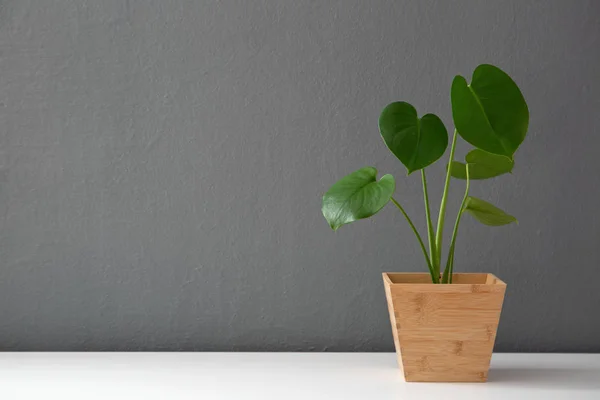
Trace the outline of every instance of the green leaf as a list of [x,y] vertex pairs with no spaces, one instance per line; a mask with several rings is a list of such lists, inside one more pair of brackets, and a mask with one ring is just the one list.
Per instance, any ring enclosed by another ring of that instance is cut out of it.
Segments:
[[348,175],[337,182],[327,191],[323,197],[322,208],[322,213],[332,229],[336,230],[343,225],[353,222],[357,220],[367,218],[375,214],[387,204],[395,190],[395,182],[392,175],[386,174],[377,182],[377,170],[372,167],[364,167]]
[[470,86],[463,76],[456,76],[453,81],[451,91],[452,110],[454,123],[458,132],[462,138],[474,146],[491,153],[507,156],[512,159],[515,152],[526,136],[529,120],[529,113],[527,105],[518,87],[507,74],[495,66],[484,64],[475,69]]
[[[479,149],[474,149],[466,155],[465,160],[469,165],[470,179],[487,179],[511,172],[514,166],[514,161],[507,157],[486,152]],[[451,175],[455,178],[462,179],[466,179],[466,164],[459,162],[453,161],[451,165]]]
[[489,226],[500,226],[512,223],[513,222],[517,222],[516,218],[504,212],[504,211],[485,201],[471,196],[470,195],[467,199],[464,210],[468,212],[476,218],[480,222]]
[[383,110],[379,120],[380,132],[388,148],[407,168],[408,174],[421,169],[433,163],[443,155],[448,145],[448,134],[442,121],[435,114],[427,114],[419,119],[415,107],[405,102],[395,102],[390,104]]

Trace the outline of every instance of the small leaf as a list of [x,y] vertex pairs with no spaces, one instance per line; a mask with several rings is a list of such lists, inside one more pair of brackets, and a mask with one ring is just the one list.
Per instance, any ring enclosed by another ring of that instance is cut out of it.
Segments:
[[322,213],[332,229],[336,230],[343,225],[361,219],[367,218],[375,214],[383,208],[389,201],[395,189],[395,182],[392,175],[386,174],[377,182],[377,170],[372,167],[364,167],[348,175],[340,180],[331,187],[323,197],[322,208]]
[[513,222],[517,222],[516,218],[504,212],[504,211],[485,201],[471,196],[470,195],[467,199],[464,210],[468,212],[476,218],[480,222],[489,226],[500,226],[512,223]]
[[[469,165],[469,172],[470,179],[486,179],[498,176],[512,171],[514,165],[514,161],[507,157],[486,152],[479,149],[474,149],[466,155],[465,160]],[[455,178],[462,179],[466,179],[466,166],[464,163],[453,161],[451,165],[452,165],[451,175]]]
[[390,104],[383,110],[379,120],[380,132],[388,148],[406,167],[409,174],[433,163],[443,155],[448,145],[448,134],[442,121],[435,114],[427,114],[419,119],[413,106],[405,102],[395,102]]
[[451,98],[453,119],[457,130],[461,137],[474,146],[491,153],[507,156],[512,159],[515,152],[526,136],[529,120],[529,111],[523,96],[515,82],[504,72],[495,66],[484,64],[477,67],[473,74],[470,86],[464,77],[456,76],[453,81],[451,89]]

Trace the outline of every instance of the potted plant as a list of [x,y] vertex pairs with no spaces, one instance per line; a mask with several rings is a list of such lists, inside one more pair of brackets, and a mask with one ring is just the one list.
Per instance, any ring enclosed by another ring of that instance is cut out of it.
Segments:
[[[451,109],[455,128],[451,141],[445,181],[436,229],[432,222],[425,169],[442,157],[448,146],[448,134],[443,122],[434,114],[418,115],[414,107],[405,102],[394,102],[385,107],[379,119],[380,133],[389,150],[404,164],[409,175],[416,171],[420,172],[422,182],[428,249],[412,221],[398,200],[393,197],[395,182],[393,175],[385,174],[377,181],[377,170],[372,167],[361,168],[338,181],[323,195],[322,212],[333,231],[356,220],[371,217],[390,202],[399,209],[416,237],[429,273],[384,273],[383,277],[398,361],[407,381],[486,382],[506,286],[501,280],[489,273],[471,274],[454,272],[455,245],[462,215],[468,213],[484,225],[499,226],[516,222],[515,218],[486,201],[469,195],[471,181],[491,178],[513,171],[514,154],[526,136],[529,118],[528,108],[519,88],[507,74],[495,66],[484,64],[475,69],[470,83],[462,76],[455,76],[451,88]],[[445,257],[442,251],[444,226],[451,178],[465,180],[465,190]],[[465,156],[465,162],[454,161],[454,156],[458,135],[475,148]]]

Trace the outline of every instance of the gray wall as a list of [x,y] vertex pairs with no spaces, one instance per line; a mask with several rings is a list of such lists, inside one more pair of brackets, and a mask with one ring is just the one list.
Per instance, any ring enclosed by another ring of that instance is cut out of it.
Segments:
[[[510,285],[496,346],[497,351],[600,351],[598,269],[600,265],[600,157],[600,1],[379,1],[349,0],[327,1],[267,0],[244,1],[0,0],[0,350],[224,350],[391,351],[393,347],[380,273],[384,271],[426,271],[419,249],[400,213],[388,206],[379,215],[332,233],[320,213],[320,195],[339,177],[368,164],[397,176],[397,197],[423,227],[419,176],[406,177],[402,165],[387,151],[377,132],[378,112],[391,100],[409,100],[422,112],[437,112],[451,129],[449,89],[454,74],[469,75],[475,66],[486,61],[507,70],[521,86],[531,110],[530,134],[517,154],[514,175],[473,184],[473,195],[491,200],[520,219],[519,225],[493,229],[464,218],[455,269],[496,273]],[[443,162],[429,169],[436,212],[442,185]],[[454,218],[464,183],[454,181],[449,219]],[[469,149],[461,143],[459,157]]]

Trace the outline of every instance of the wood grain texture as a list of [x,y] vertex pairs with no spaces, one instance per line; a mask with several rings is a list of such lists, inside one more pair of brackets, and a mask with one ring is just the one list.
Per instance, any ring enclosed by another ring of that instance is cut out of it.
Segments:
[[454,274],[452,285],[432,284],[428,273],[384,273],[383,276],[390,317],[399,366],[402,370],[406,381],[425,382],[486,382],[506,288],[506,284],[492,274]]

